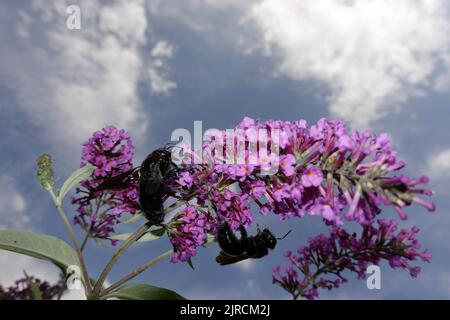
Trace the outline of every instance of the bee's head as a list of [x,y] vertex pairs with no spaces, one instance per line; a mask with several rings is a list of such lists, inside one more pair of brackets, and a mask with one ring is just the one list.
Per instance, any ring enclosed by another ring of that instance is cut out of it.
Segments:
[[277,243],[277,239],[276,238],[270,230],[266,229],[264,229],[261,234],[261,238],[262,240],[268,248],[273,249],[274,249]]
[[150,169],[155,163],[168,162],[171,160],[171,153],[170,149],[166,148],[160,148],[151,152],[146,158],[143,162],[141,166],[144,170],[150,170]]
[[153,151],[153,157],[154,157],[158,159],[162,159],[167,160],[165,159],[170,159],[171,155],[171,147],[163,147],[165,148],[160,148]]

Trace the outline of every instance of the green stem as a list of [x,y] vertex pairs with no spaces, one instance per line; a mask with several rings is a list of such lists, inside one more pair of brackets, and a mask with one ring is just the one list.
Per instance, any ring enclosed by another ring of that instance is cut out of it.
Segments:
[[109,293],[127,282],[132,279],[139,275],[150,267],[171,255],[174,251],[171,249],[156,257],[145,264],[139,267],[132,272],[122,278],[112,285],[101,292],[100,297],[100,298],[104,297]]
[[85,262],[80,248],[78,245],[74,231],[63,209],[59,203],[55,194],[52,189],[48,189],[57,210],[68,232],[73,246],[77,254],[80,264],[84,281],[83,282],[87,295],[91,294],[92,290],[89,279],[89,277]]
[[148,222],[135,231],[127,240],[122,243],[122,244],[110,259],[101,274],[94,287],[93,291],[94,295],[98,295],[102,288],[105,280],[112,268],[119,259],[133,243],[134,243],[146,233],[150,226]]
[[90,237],[89,233],[87,233],[82,243],[80,248],[81,252],[83,252],[87,243],[90,238]]

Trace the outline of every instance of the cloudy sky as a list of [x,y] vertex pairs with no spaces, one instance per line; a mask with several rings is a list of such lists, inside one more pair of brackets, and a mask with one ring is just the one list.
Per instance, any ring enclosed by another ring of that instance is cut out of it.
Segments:
[[[18,228],[47,233],[67,238],[46,194],[38,187],[35,177],[35,158],[45,151],[53,155],[60,183],[79,163],[81,145],[93,131],[111,123],[130,131],[137,145],[136,164],[151,150],[169,141],[171,132],[177,128],[193,129],[193,120],[202,120],[204,128],[231,128],[244,116],[290,120],[305,119],[312,123],[322,117],[339,117],[355,128],[367,128],[390,133],[400,157],[408,162],[406,173],[413,175],[430,174],[438,210],[433,215],[412,207],[407,225],[417,224],[422,228],[421,241],[435,255],[432,263],[424,266],[420,278],[412,281],[407,273],[382,266],[382,290],[368,290],[364,282],[352,281],[337,291],[323,293],[321,297],[334,299],[379,298],[445,299],[450,297],[450,248],[449,189],[446,184],[450,179],[450,110],[447,104],[450,96],[450,3],[445,0],[272,0],[250,1],[226,0],[128,0],[19,1],[8,0],[0,2],[0,152],[0,228]],[[196,272],[183,265],[174,265],[164,262],[142,275],[139,280],[174,289],[189,298],[250,298],[273,299],[289,298],[282,290],[271,285],[271,267],[283,261],[282,253],[305,243],[306,239],[320,231],[320,222],[313,220],[291,221],[289,226],[270,218],[260,221],[280,234],[293,227],[294,231],[267,259],[224,268],[214,262],[217,246],[201,250],[194,260]],[[8,285],[26,269],[28,273],[55,280],[57,275],[54,268],[46,263],[8,253],[0,253],[0,281]],[[136,246],[111,274],[111,281],[169,248],[167,240]],[[88,248],[88,260],[93,271],[98,273],[112,250],[91,244]],[[67,6],[77,4],[81,10],[81,30],[71,30],[66,27]],[[393,211],[386,210],[384,216],[394,216]]]

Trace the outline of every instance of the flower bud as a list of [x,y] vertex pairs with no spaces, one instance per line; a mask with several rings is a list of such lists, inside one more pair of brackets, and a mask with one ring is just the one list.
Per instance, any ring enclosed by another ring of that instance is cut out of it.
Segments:
[[53,176],[53,171],[51,167],[52,165],[52,161],[51,156],[47,154],[43,154],[38,158],[37,163],[39,169],[37,175],[40,181],[41,186],[45,189],[49,190],[53,188],[55,184]]

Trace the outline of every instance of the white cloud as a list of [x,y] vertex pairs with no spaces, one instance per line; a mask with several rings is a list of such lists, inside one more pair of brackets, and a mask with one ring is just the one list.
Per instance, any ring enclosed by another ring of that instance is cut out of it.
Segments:
[[[76,1],[81,9],[81,30],[70,30],[66,28],[66,8],[70,1],[49,1],[35,0],[30,4],[19,10],[4,7],[0,18],[5,22],[0,33],[0,41],[6,45],[0,47],[0,83],[11,87],[20,99],[22,110],[47,137],[67,147],[69,141],[77,148],[95,130],[107,124],[114,124],[127,129],[136,137],[143,136],[147,126],[147,119],[137,91],[140,81],[146,81],[151,91],[168,93],[176,84],[166,79],[165,60],[160,57],[155,58],[145,52],[150,33],[144,0],[121,1],[117,0],[105,4],[99,1],[85,0]],[[158,68],[153,68],[153,77],[164,85],[155,86],[148,78],[145,71],[155,62],[151,60],[158,60]],[[157,73],[163,69],[164,75]]]
[[427,171],[432,178],[438,180],[446,180],[450,178],[450,149],[447,149],[433,155],[429,156],[427,164]]
[[249,25],[243,26],[244,15],[252,5],[258,2],[258,0],[249,0],[245,1],[237,0],[193,0],[189,1],[165,0],[148,0],[147,5],[149,12],[154,16],[166,20],[170,19],[194,31],[202,34],[206,40],[210,41],[214,45],[226,43],[226,46],[231,49],[230,43],[239,42],[243,36],[250,30]]
[[157,42],[149,54],[152,58],[148,68],[148,75],[150,83],[151,88],[154,93],[161,94],[167,94],[177,87],[176,83],[172,81],[168,80],[168,71],[167,60],[173,57],[174,52],[174,48],[166,41],[162,40]]
[[287,0],[238,1],[234,0],[196,0],[184,3],[176,1],[150,1],[150,11],[156,15],[168,17],[200,33],[209,41],[232,43],[244,54],[259,52],[272,56],[276,65],[275,75],[283,75],[299,81],[314,81],[320,94],[326,92],[326,101],[332,114],[344,118],[356,126],[366,126],[406,105],[408,99],[425,94],[427,89],[450,91],[450,3],[445,0]]
[[284,1],[264,0],[254,6],[249,16],[260,27],[266,52],[277,56],[280,60],[278,72],[298,80],[316,80],[330,89],[329,106],[332,113],[348,120],[358,126],[366,125],[392,112],[409,98],[424,93],[424,88],[432,88],[449,90],[448,77],[450,50],[450,34],[449,3],[444,0],[396,0],[367,0],[363,1],[339,0],[290,0]]
[[0,228],[24,228],[30,220],[29,216],[28,216],[26,211],[27,205],[25,198],[16,190],[16,186],[14,184],[14,180],[10,177],[5,175],[1,175],[0,178],[0,208],[1,206],[0,215]]
[[151,56],[159,58],[171,58],[173,55],[173,46],[172,46],[166,41],[162,40],[162,41],[157,42],[151,52]]

